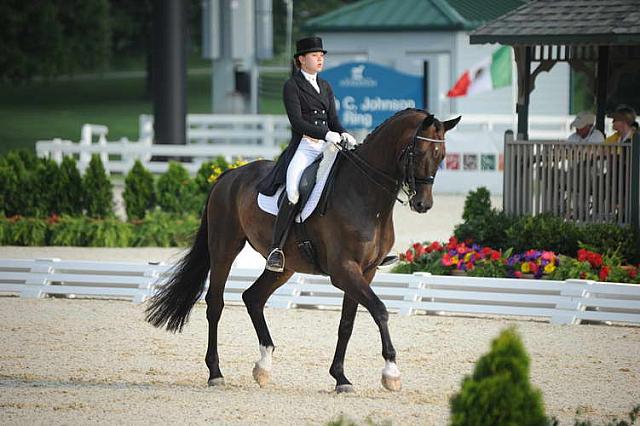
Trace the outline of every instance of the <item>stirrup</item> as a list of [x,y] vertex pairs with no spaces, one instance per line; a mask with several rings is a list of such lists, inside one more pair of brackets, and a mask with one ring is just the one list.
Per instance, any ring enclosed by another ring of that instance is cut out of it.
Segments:
[[266,265],[266,269],[273,272],[283,272],[284,268],[285,259],[283,251],[279,248],[274,248],[269,254],[267,258]]

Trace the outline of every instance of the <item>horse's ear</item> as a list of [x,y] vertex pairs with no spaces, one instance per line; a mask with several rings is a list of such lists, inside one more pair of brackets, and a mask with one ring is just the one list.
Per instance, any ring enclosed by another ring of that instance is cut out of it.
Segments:
[[428,129],[430,126],[434,124],[435,116],[431,114],[428,114],[426,118],[423,121],[421,128],[424,130]]
[[461,120],[461,116],[458,116],[457,118],[445,121],[443,123],[444,128],[445,132],[450,130],[456,126],[459,122]]

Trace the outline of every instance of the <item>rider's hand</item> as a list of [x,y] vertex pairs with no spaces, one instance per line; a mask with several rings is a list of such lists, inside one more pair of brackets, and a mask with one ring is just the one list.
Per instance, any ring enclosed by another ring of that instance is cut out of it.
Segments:
[[336,144],[338,144],[342,139],[339,133],[331,131],[328,131],[326,135],[325,136],[325,141],[330,142]]
[[354,149],[357,144],[357,142],[355,138],[350,134],[344,131],[341,135],[342,140],[346,142],[348,150],[349,149]]

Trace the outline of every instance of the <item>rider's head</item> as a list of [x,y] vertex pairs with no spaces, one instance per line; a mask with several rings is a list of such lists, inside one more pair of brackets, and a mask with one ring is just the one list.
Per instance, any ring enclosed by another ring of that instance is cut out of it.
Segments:
[[321,37],[308,37],[298,40],[296,43],[296,52],[294,55],[294,60],[297,68],[301,69],[310,74],[314,74],[322,70],[324,62],[324,54],[326,54],[326,50],[324,50]]

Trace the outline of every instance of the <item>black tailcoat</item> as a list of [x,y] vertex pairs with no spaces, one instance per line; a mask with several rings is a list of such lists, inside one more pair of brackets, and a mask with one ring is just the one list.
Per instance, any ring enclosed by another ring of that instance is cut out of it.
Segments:
[[315,89],[307,80],[299,69],[284,85],[283,92],[284,105],[291,125],[292,135],[290,143],[280,156],[274,167],[267,176],[260,181],[257,187],[259,192],[269,196],[274,194],[280,186],[285,185],[287,168],[296,150],[303,135],[323,140],[329,130],[340,133],[346,132],[339,120],[336,112],[333,92],[328,82],[319,77],[315,78],[320,89],[320,94]]

